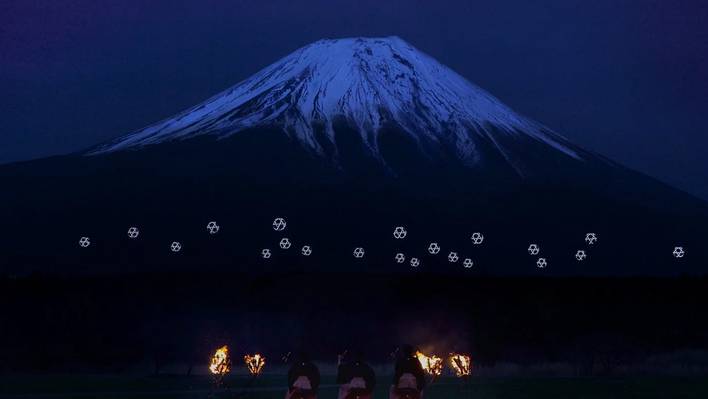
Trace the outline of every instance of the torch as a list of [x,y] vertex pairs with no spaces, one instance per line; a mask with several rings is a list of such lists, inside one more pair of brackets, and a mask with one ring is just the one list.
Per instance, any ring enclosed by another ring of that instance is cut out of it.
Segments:
[[464,382],[463,387],[469,387],[469,379],[471,375],[472,368],[471,357],[468,355],[455,353],[451,353],[449,359],[450,364],[455,373],[457,377],[463,379]]
[[455,353],[451,353],[449,358],[449,362],[457,377],[467,379],[471,374],[471,360],[470,356],[462,354]]
[[212,375],[213,381],[213,387],[212,392],[209,396],[213,396],[214,391],[222,387],[225,376],[231,371],[231,360],[229,354],[229,349],[227,344],[216,350],[214,354],[211,358],[209,369]]
[[244,356],[244,361],[246,365],[249,372],[254,379],[258,377],[262,372],[266,362],[266,358],[257,352],[256,354],[252,355],[248,355],[248,354]]
[[437,378],[442,374],[443,366],[444,366],[443,359],[433,354],[429,356],[417,350],[416,356],[421,365],[423,369],[431,378],[431,384],[435,382]]

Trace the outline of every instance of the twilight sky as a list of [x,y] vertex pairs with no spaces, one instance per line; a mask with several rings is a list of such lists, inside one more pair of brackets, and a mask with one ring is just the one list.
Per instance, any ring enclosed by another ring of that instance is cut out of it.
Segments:
[[708,23],[708,2],[687,0],[679,2],[647,0],[548,0],[544,1],[510,0],[481,1],[325,0],[198,1],[4,0],[0,7],[0,164],[75,151],[144,126],[182,110],[230,86],[299,47],[321,38],[398,35],[495,95],[512,108],[556,130],[574,142],[708,200]]

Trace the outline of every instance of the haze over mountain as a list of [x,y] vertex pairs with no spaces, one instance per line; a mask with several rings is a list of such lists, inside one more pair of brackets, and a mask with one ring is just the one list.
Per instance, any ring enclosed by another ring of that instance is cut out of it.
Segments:
[[[516,113],[489,94],[398,37],[322,40],[301,48],[227,90],[175,116],[79,154],[2,167],[0,174],[19,195],[8,199],[6,220],[18,231],[42,231],[47,237],[65,237],[39,250],[12,237],[11,260],[40,269],[50,256],[55,264],[73,268],[86,262],[115,270],[231,267],[237,259],[240,267],[273,270],[308,267],[339,270],[362,267],[350,257],[353,246],[367,247],[368,270],[389,271],[380,265],[391,263],[394,250],[422,258],[430,240],[481,261],[478,270],[485,273],[532,273],[537,270],[525,250],[530,242],[542,242],[545,255],[562,259],[550,273],[649,274],[700,271],[697,239],[706,219],[705,203],[582,149],[547,128]],[[272,248],[279,238],[269,226],[275,216],[284,216],[293,221],[288,238],[314,245],[314,256],[303,259],[295,249],[265,264],[258,258],[261,248]],[[588,231],[601,233],[603,246],[590,255],[599,264],[590,269],[572,259]],[[679,243],[693,248],[691,258],[676,270],[663,267]],[[428,271],[459,272],[459,266],[440,259],[424,259]],[[148,228],[138,244],[123,237],[126,222]],[[404,242],[391,242],[390,229],[400,223],[410,227],[411,237]],[[203,225],[214,218],[224,227],[218,238],[204,236]],[[489,239],[483,248],[470,246],[469,233],[483,229]],[[183,241],[185,250],[176,259],[164,249],[173,240]],[[77,253],[76,239],[91,234],[97,245]],[[660,254],[635,251],[638,245],[661,249]]]

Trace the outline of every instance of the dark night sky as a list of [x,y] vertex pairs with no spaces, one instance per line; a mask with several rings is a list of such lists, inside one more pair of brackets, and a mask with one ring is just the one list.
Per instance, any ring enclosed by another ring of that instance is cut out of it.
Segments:
[[562,0],[544,1],[510,0],[453,2],[437,1],[296,1],[292,0],[232,1],[117,1],[73,0],[69,1],[5,0],[0,5],[0,127],[0,163],[70,152],[136,129],[186,108],[235,83],[300,46],[324,37],[398,35],[495,95],[516,110],[551,127],[578,144],[700,196],[708,198],[708,26],[708,3],[691,1],[617,0]]

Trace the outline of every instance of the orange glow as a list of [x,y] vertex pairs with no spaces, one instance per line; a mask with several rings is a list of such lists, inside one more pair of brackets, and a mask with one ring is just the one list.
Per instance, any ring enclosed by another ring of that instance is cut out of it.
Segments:
[[417,358],[425,372],[429,374],[434,377],[440,376],[442,372],[443,366],[443,359],[435,355],[428,356],[419,351],[415,354]]
[[265,365],[266,358],[260,354],[257,353],[253,355],[245,355],[244,360],[247,367],[252,376],[257,376],[261,374]]
[[452,353],[449,358],[449,362],[457,377],[465,377],[471,375],[471,369],[472,365],[470,356],[462,354]]
[[211,359],[209,369],[212,374],[222,376],[230,372],[230,363],[229,350],[228,346],[224,345],[215,352]]

